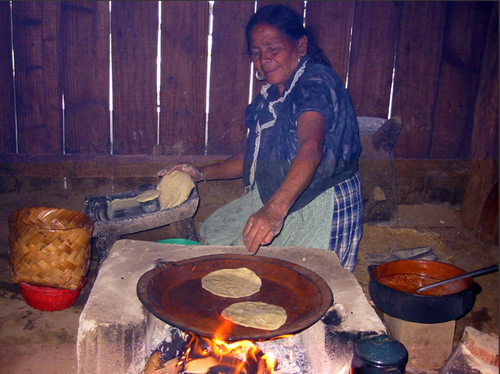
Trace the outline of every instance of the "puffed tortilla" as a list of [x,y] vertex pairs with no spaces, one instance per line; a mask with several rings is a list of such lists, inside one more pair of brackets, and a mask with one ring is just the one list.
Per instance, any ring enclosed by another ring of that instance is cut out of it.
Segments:
[[226,319],[236,324],[247,327],[266,330],[275,330],[282,326],[286,322],[287,316],[286,310],[280,306],[259,302],[254,302],[248,301],[246,302],[234,303],[222,311],[221,315]]
[[195,185],[191,177],[188,173],[176,170],[170,174],[162,177],[157,187],[160,192],[159,201],[160,199],[160,205],[162,210],[171,208],[179,205],[186,201]]
[[261,279],[250,269],[243,267],[242,268],[232,269],[223,269],[214,271],[208,274],[201,279],[202,287],[208,291],[218,296],[233,298],[237,298],[250,296],[258,292],[262,284]]
[[147,190],[136,197],[136,199],[139,203],[143,202],[147,202],[155,199],[159,197],[160,195],[160,191],[158,190]]

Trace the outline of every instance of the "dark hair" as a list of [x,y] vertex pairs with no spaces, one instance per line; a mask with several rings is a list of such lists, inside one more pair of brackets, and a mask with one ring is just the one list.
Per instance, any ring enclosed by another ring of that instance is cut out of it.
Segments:
[[317,46],[312,30],[308,28],[304,28],[302,17],[289,7],[284,5],[268,5],[261,8],[251,17],[246,26],[245,32],[247,43],[247,52],[250,53],[251,33],[254,27],[261,24],[267,24],[274,27],[287,37],[295,41],[297,41],[305,35],[308,40],[308,48],[307,52],[310,56],[312,61],[324,64],[331,67],[330,61],[325,55],[323,50]]

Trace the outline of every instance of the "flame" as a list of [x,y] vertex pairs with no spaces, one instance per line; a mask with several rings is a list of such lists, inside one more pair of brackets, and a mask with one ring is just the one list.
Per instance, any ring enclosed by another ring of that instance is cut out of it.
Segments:
[[350,374],[352,373],[351,369],[351,365],[352,364],[348,363],[336,374]]
[[[228,321],[221,325],[215,333],[213,339],[205,338],[192,334],[185,354],[182,360],[186,363],[185,370],[187,372],[198,370],[200,365],[208,368],[220,365],[231,368],[233,373],[238,374],[247,373],[248,365],[259,365],[258,372],[262,372],[268,374],[272,374],[277,363],[276,357],[270,352],[264,354],[252,341],[246,340],[231,342],[226,342],[224,339],[232,329],[233,323]],[[260,362],[265,364],[264,368],[260,368]]]

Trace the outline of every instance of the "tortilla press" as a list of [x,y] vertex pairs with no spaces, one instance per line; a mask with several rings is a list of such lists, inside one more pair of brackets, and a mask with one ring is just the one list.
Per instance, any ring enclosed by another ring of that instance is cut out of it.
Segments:
[[159,209],[146,205],[151,203],[156,204],[155,200],[147,201],[144,205],[137,201],[137,197],[146,192],[156,190],[156,187],[148,183],[141,186],[136,190],[102,195],[88,195],[85,199],[83,212],[91,217],[94,222],[94,228],[92,236],[95,240],[93,246],[98,255],[98,269],[107,257],[114,242],[124,235],[157,228],[183,221],[183,227],[182,231],[186,233],[186,238],[199,241],[195,225],[192,219],[199,205],[199,194],[195,185],[186,201],[174,207],[166,209]]

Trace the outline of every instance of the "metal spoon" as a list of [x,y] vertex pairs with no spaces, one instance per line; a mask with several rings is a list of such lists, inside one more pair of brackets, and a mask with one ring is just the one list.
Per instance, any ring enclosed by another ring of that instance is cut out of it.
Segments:
[[484,268],[469,272],[463,274],[459,276],[454,277],[441,281],[425,286],[421,287],[415,291],[415,292],[419,293],[430,288],[453,282],[457,280],[464,279],[464,278],[473,277],[486,274],[500,270],[499,269],[499,265],[497,264],[495,265],[489,266]]

